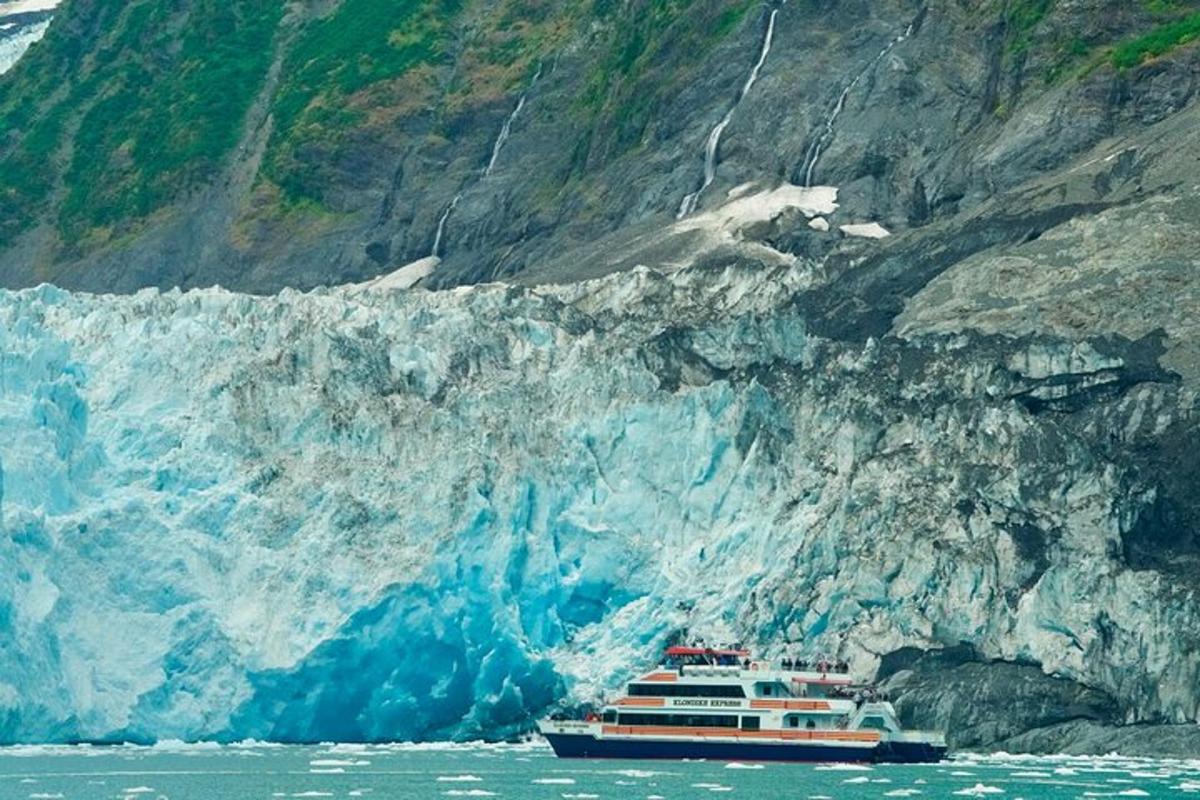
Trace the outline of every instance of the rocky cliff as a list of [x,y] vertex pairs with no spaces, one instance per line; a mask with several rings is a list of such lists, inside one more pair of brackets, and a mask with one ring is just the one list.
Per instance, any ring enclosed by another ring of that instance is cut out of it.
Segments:
[[3,560],[1,738],[417,738],[509,735],[551,703],[585,701],[668,638],[686,633],[837,653],[889,684],[908,723],[946,727],[958,746],[1161,753],[1196,751],[1200,710],[1200,495],[1196,403],[1200,161],[1195,150],[1198,10],[1188,2],[703,3],[416,3],[400,14],[370,0],[301,4],[68,0],[45,36],[1,82],[0,270],[11,287],[43,281],[100,291],[223,283],[243,290],[96,295],[44,287],[0,294]]
[[[690,193],[701,211],[744,182],[840,185],[846,222],[878,222],[891,232],[966,224],[998,197],[1063,170],[1104,141],[1136,141],[1161,121],[1189,111],[1196,84],[1193,38],[1200,30],[1200,6],[1190,0],[1127,2],[1038,0],[915,2],[794,2],[769,7],[736,0],[603,0],[543,4],[529,0],[431,0],[399,10],[385,0],[342,0],[322,3],[68,0],[48,36],[0,84],[0,174],[6,187],[0,211],[0,277],[11,287],[51,280],[66,287],[103,290],[220,284],[253,293],[362,280],[433,254],[443,260],[429,283],[441,286],[533,272],[574,280],[578,261],[671,220]],[[797,237],[783,231],[789,252],[837,250],[836,237]],[[1053,212],[1056,219],[1105,206],[1103,186]],[[688,256],[671,251],[645,260],[675,264]]]

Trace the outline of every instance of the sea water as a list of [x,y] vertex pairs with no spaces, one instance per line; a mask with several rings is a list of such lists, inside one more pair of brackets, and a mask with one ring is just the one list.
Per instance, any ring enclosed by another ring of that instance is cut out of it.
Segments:
[[71,798],[122,800],[270,800],[277,798],[528,798],[532,800],[684,800],[720,796],[806,800],[858,800],[990,798],[994,800],[1040,800],[1044,798],[1200,798],[1200,762],[1101,757],[960,756],[938,765],[872,765],[557,760],[544,744],[506,745],[353,745],[287,746],[247,743],[226,746],[167,744],[150,747],[0,747],[0,800],[67,800]]

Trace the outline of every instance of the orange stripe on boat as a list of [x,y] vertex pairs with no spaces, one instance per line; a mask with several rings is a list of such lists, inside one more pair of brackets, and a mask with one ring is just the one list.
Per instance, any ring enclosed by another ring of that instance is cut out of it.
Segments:
[[622,706],[655,707],[663,707],[665,704],[665,698],[641,697],[626,697],[616,700],[615,705]]
[[657,673],[650,673],[637,680],[641,681],[676,682],[678,677],[676,673],[670,672],[661,672]]

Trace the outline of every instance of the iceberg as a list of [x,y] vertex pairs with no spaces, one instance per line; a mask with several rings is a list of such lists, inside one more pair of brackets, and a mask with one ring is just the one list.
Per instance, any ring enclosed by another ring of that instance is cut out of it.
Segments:
[[[525,288],[496,284],[447,292],[329,289],[256,298],[217,289],[94,296],[42,287],[0,295],[0,742],[197,740],[364,741],[503,738],[528,730],[531,718],[559,702],[587,702],[625,677],[677,633],[834,650],[867,672],[890,650],[970,640],[990,656],[1035,659],[1047,669],[1103,685],[1144,714],[1195,715],[1194,664],[1172,644],[1181,631],[1198,629],[1195,608],[1156,590],[1160,574],[1112,569],[1112,543],[1133,499],[1121,474],[1070,440],[1034,483],[1015,459],[1054,424],[1004,397],[1003,382],[1024,380],[994,359],[957,352],[939,362],[945,341],[914,345],[930,367],[900,367],[880,344],[837,343],[810,336],[793,290],[806,276],[797,268],[661,273],[641,269],[570,287]],[[1037,581],[998,517],[954,511],[961,491],[977,491],[1063,530]],[[1144,657],[1132,663],[1099,628],[1138,631]]]

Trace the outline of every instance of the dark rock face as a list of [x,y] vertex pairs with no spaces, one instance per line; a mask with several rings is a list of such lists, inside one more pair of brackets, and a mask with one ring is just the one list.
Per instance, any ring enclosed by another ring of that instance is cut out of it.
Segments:
[[[491,86],[473,51],[448,52],[408,88],[383,83],[346,102],[372,105],[391,125],[348,116],[323,139],[305,139],[281,156],[279,126],[289,124],[295,48],[308,47],[346,1],[283,17],[272,64],[222,173],[182,191],[166,208],[143,220],[114,220],[111,231],[63,240],[59,199],[33,211],[39,223],[2,243],[0,279],[11,288],[48,279],[74,289],[131,291],[144,286],[224,285],[254,293],[363,280],[428,255],[447,209],[439,268],[428,282],[437,287],[528,274],[539,280],[577,280],[579,258],[667,220],[702,179],[706,137],[734,102],[762,45],[769,11],[728,0],[708,0],[660,20],[653,3],[630,2],[614,17],[603,11],[561,19],[540,52],[520,56],[533,74],[512,73],[504,89],[461,93],[459,86]],[[1048,183],[1099,142],[1130,138],[1188,111],[1198,82],[1195,53],[1187,48],[1134,70],[1118,73],[1104,61],[1105,47],[1153,28],[1159,20],[1139,6],[1099,1],[1055,5],[1026,29],[985,3],[887,1],[880,3],[793,4],[779,7],[770,51],[752,91],[742,99],[719,140],[713,184],[700,197],[701,210],[720,203],[727,190],[745,183],[814,182],[841,186],[840,222],[877,221],[893,232],[935,226],[919,249],[936,240],[942,263],[979,244],[1019,241],[1069,217],[1086,215],[1118,202],[1109,195],[1147,165],[1133,155],[1120,160],[1070,203],[1047,195],[1031,208],[1018,188]],[[67,8],[55,48],[98,46],[90,2]],[[624,27],[664,27],[662,43],[630,67],[611,63],[611,53],[650,34]],[[501,8],[453,18],[465,39],[487,35],[487,14],[521,13]],[[278,193],[293,177],[320,202],[282,201]],[[782,230],[776,239],[798,254],[822,253],[827,245],[795,242]],[[719,30],[699,44],[671,47],[694,33],[689,25]],[[649,254],[647,264],[678,262],[679,252]],[[594,85],[599,71],[610,78],[602,95]]]
[[1110,725],[1120,719],[1119,703],[1106,693],[1066,680],[1046,675],[1037,665],[1006,662],[987,662],[969,646],[959,646],[932,653],[900,651],[883,658],[879,676],[885,688],[897,695],[896,708],[904,724],[915,728],[947,731],[948,742],[955,748],[990,747],[1024,733],[1078,720]]

